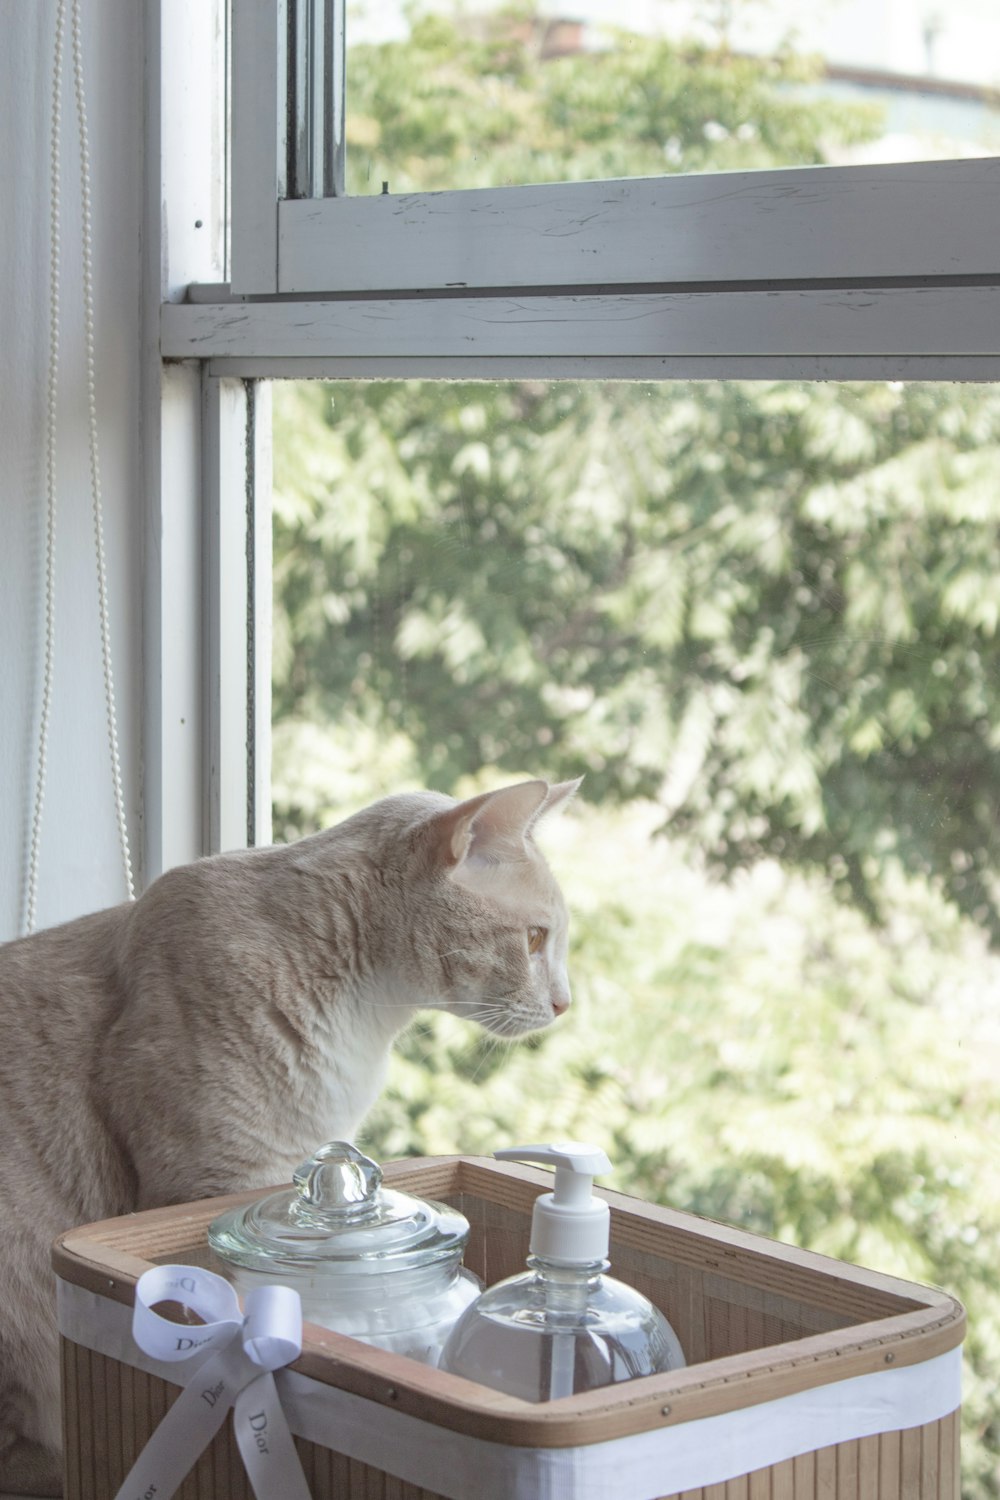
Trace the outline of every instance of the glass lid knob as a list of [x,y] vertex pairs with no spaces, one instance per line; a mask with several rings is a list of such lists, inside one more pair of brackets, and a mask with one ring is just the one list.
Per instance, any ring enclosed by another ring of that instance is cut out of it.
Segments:
[[369,1208],[383,1178],[380,1166],[347,1142],[335,1141],[321,1147],[294,1171],[293,1180],[298,1191],[300,1204],[322,1212],[338,1213],[347,1216]]

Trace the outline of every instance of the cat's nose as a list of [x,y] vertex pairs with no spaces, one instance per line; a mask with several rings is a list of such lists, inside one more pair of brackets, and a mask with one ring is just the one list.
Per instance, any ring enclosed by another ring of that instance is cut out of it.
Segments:
[[569,1008],[571,1000],[568,992],[563,995],[552,998],[552,1009],[556,1017],[563,1015]]

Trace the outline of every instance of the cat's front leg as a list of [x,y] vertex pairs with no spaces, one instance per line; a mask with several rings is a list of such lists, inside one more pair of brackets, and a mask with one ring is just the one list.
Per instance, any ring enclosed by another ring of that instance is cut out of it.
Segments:
[[61,1458],[50,1450],[24,1439],[16,1439],[11,1447],[0,1453],[0,1480],[6,1488],[0,1495],[7,1493],[15,1496],[48,1497],[59,1497],[63,1495]]
[[[29,1393],[16,1383],[15,1371],[24,1368],[4,1345],[0,1350],[0,1493],[7,1492],[20,1496],[62,1497],[62,1460],[58,1445],[59,1399],[57,1382],[45,1378]],[[49,1364],[46,1372],[55,1375],[54,1364]],[[43,1433],[41,1438],[26,1433]]]
[[31,1234],[17,1233],[18,1224],[8,1221],[5,1234],[0,1233],[0,1262],[5,1268],[5,1280],[0,1292],[0,1495],[62,1496],[61,1419],[59,1379],[59,1344],[56,1323],[56,1284],[48,1265],[49,1249],[54,1233],[51,1223],[37,1225]]

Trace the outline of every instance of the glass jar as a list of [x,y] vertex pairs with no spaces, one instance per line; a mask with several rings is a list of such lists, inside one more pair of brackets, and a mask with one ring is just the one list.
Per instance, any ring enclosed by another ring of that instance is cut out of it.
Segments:
[[467,1219],[451,1207],[382,1187],[382,1169],[348,1142],[336,1141],[323,1146],[293,1174],[294,1186],[218,1216],[209,1226],[208,1241],[239,1292],[275,1282],[293,1287],[300,1294],[304,1319],[428,1364],[436,1364],[449,1331],[466,1306],[480,1294],[481,1282],[460,1263],[470,1230]]

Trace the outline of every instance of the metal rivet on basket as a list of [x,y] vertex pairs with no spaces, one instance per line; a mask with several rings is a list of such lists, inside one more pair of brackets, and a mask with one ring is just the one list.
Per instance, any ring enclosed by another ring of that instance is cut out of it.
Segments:
[[398,1391],[394,1388],[389,1388],[387,1391],[387,1399],[394,1401],[398,1399]]
[[670,1416],[672,1409],[670,1405],[667,1405],[661,1408],[661,1415],[665,1417]]
[[893,1352],[888,1352],[885,1356],[885,1362],[890,1363],[894,1362],[895,1356]]
[[114,1288],[116,1284],[113,1279],[109,1279],[108,1284],[109,1288]]

